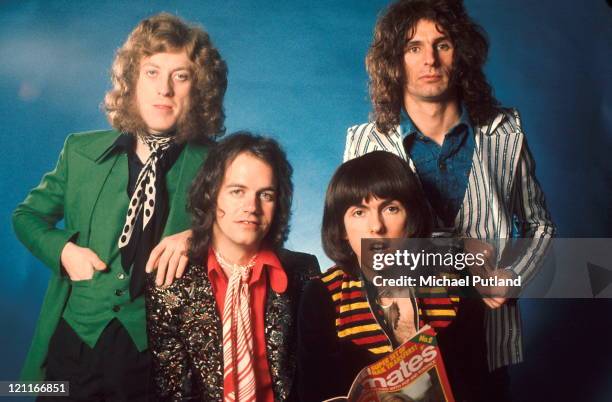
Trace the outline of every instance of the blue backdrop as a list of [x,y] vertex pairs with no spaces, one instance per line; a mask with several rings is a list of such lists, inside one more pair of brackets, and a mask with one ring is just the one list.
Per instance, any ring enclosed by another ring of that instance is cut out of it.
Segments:
[[[320,247],[319,233],[323,196],[328,180],[341,160],[346,127],[366,120],[369,110],[364,59],[377,15],[387,2],[383,1],[241,1],[122,1],[73,2],[69,1],[9,1],[0,3],[0,163],[2,196],[0,207],[0,380],[16,379],[34,327],[49,273],[15,238],[10,225],[10,212],[47,170],[52,169],[67,133],[109,127],[99,105],[109,85],[108,73],[114,53],[141,18],[164,10],[204,25],[229,66],[229,85],[225,104],[228,133],[242,128],[273,136],[283,144],[294,167],[296,192],[291,234],[287,247],[317,254],[323,267],[329,264]],[[524,127],[538,164],[537,174],[546,193],[550,209],[562,236],[610,237],[612,225],[611,211],[612,167],[608,160],[612,150],[612,10],[604,0],[577,2],[570,0],[510,1],[465,0],[468,11],[489,33],[491,45],[487,74],[503,104],[521,109]],[[523,301],[528,362],[512,371],[515,390],[523,400],[564,400],[609,401],[612,397],[612,363],[607,361],[612,351],[611,302],[575,301]]]

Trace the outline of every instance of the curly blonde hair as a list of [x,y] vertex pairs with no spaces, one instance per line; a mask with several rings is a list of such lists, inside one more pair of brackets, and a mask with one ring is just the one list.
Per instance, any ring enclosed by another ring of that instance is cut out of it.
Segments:
[[142,58],[158,53],[185,50],[194,66],[194,81],[191,89],[190,110],[181,117],[177,123],[177,142],[206,142],[207,138],[220,136],[225,132],[224,121],[223,99],[227,86],[227,65],[211,42],[208,34],[201,27],[189,25],[179,18],[169,13],[161,13],[142,20],[130,34],[122,47],[118,49],[112,66],[111,79],[113,86],[105,95],[104,106],[110,124],[119,131],[134,134],[146,131],[146,126],[137,109],[135,102],[135,88]]
[[382,133],[389,133],[399,124],[401,110],[403,106],[403,94],[405,81],[403,63],[403,58],[406,42],[414,35],[417,23],[422,19],[433,21],[446,33],[450,36],[455,48],[452,84],[457,93],[458,101],[465,104],[473,124],[482,125],[494,118],[499,109],[499,103],[496,99],[483,71],[487,57],[489,45],[485,31],[468,16],[461,0],[400,0],[390,5],[378,19],[374,32],[374,36],[366,58],[366,68],[369,75],[369,89],[373,110],[371,118],[375,121],[377,129]]

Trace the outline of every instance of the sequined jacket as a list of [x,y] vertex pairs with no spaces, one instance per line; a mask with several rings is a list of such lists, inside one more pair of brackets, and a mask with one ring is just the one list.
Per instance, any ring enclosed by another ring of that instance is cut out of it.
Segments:
[[[164,401],[190,400],[211,401],[222,401],[223,391],[222,325],[206,267],[201,265],[191,265],[183,276],[167,289],[156,288],[150,284],[147,300],[149,341],[154,358],[153,377],[157,396]],[[294,384],[296,361],[296,318],[299,301],[305,282],[320,273],[316,256],[282,250],[277,254],[288,277],[288,287],[286,293],[278,294],[268,287],[265,311],[265,328],[266,348],[275,401],[292,401],[298,399]]]

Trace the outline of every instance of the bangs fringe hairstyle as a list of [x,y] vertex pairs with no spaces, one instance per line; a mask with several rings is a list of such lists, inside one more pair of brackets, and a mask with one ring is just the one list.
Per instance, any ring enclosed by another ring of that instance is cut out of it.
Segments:
[[113,128],[121,132],[136,134],[146,131],[146,126],[137,109],[135,98],[135,90],[142,58],[162,52],[172,52],[185,51],[192,63],[193,82],[189,102],[190,108],[177,123],[177,142],[205,143],[211,137],[221,136],[225,132],[224,121],[223,100],[227,85],[227,65],[211,42],[208,34],[200,27],[187,24],[176,16],[166,13],[161,13],[144,20],[131,32],[123,46],[117,52],[112,66],[111,77],[113,88],[105,94],[104,106],[108,119]]
[[218,195],[228,166],[239,155],[243,153],[251,154],[264,162],[272,168],[276,185],[276,202],[273,220],[269,230],[262,243],[275,250],[280,249],[288,237],[293,192],[292,175],[293,170],[284,152],[278,143],[273,139],[255,135],[245,131],[241,131],[228,136],[214,145],[192,184],[188,199],[188,210],[192,216],[192,224],[191,228],[193,232],[189,247],[188,256],[192,261],[200,263],[206,259],[212,240],[212,230],[216,217]]
[[392,4],[377,21],[372,42],[366,57],[366,68],[369,75],[369,90],[373,109],[371,119],[375,121],[377,130],[387,135],[399,124],[405,83],[403,60],[405,45],[414,34],[418,21],[424,19],[434,21],[440,30],[448,35],[454,46],[453,70],[450,84],[456,92],[458,101],[466,105],[472,122],[477,125],[486,125],[499,112],[499,102],[494,98],[492,89],[485,76],[483,69],[488,54],[489,44],[484,29],[475,23],[466,13],[462,0],[403,0]]
[[432,218],[429,207],[419,182],[407,163],[399,157],[391,153],[383,151],[375,151],[346,162],[339,167],[333,176],[327,190],[324,209],[322,227],[322,240],[323,248],[328,257],[348,273],[355,274],[359,271],[358,261],[346,238],[346,232],[344,222],[345,213],[351,206],[360,205],[364,199],[368,202],[373,196],[379,199],[398,200],[407,211],[407,236],[421,238],[430,236],[432,228]]

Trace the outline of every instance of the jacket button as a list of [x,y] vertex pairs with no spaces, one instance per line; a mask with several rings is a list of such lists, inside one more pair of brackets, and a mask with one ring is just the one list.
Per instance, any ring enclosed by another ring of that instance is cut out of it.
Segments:
[[114,307],[113,305],[112,311],[116,313],[120,311],[120,306],[116,305]]
[[122,296],[124,293],[124,291],[120,289],[117,289],[115,292],[116,296]]
[[446,163],[444,161],[440,161],[438,165],[440,171],[444,172],[445,170],[446,172],[446,167],[447,167]]
[[122,280],[124,280],[126,276],[123,272],[121,272],[117,274],[117,279]]

